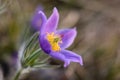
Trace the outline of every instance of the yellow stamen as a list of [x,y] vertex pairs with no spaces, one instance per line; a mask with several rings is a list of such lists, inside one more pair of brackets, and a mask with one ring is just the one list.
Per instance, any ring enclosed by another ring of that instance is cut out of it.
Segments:
[[62,42],[60,36],[54,34],[54,32],[50,33],[47,33],[47,39],[49,42],[51,46],[53,51],[60,51],[60,48],[59,43],[61,43]]

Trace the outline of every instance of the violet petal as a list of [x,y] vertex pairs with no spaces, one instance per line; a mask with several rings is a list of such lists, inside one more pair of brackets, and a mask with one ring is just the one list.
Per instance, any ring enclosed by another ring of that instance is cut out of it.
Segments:
[[40,45],[43,51],[48,54],[51,52],[51,47],[48,41],[47,40],[45,35],[41,35],[40,37],[39,35],[39,39]]
[[55,7],[51,16],[50,16],[45,25],[43,30],[41,31],[45,32],[49,32],[47,33],[54,32],[56,29],[58,24],[59,18],[59,14],[56,8]]
[[63,53],[57,52],[51,52],[49,55],[54,58],[60,60],[64,62],[64,67],[67,67],[70,63],[71,62],[67,59],[66,59],[65,55],[61,54]]
[[57,33],[58,34],[60,35],[62,39],[62,43],[60,45],[61,48],[64,49],[69,47],[73,42],[77,34],[76,28],[72,28],[74,29],[68,29],[58,30]]
[[62,60],[64,63],[64,67],[67,67],[70,63],[71,62],[77,62],[81,64],[82,65],[83,65],[83,61],[81,56],[71,51],[66,50],[62,50],[59,52],[51,52],[49,55],[54,58],[57,59]]
[[65,57],[65,58],[71,62],[77,62],[81,64],[82,65],[83,65],[83,61],[81,56],[71,51],[66,50],[62,50],[61,52]]

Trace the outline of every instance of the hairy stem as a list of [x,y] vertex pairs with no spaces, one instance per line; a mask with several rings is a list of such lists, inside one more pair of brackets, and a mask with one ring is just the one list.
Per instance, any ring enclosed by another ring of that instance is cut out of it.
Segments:
[[20,73],[24,70],[23,69],[22,67],[16,74],[14,78],[14,80],[18,80],[20,75],[22,74]]

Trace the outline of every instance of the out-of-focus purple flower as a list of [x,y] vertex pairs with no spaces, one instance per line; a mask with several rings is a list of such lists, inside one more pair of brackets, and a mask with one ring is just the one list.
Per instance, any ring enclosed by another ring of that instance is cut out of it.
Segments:
[[11,56],[14,63],[16,63],[18,59],[18,53],[19,52],[15,51],[11,54],[13,55]]
[[17,51],[13,51],[15,52],[12,52],[11,59],[12,57],[11,61],[12,67],[16,69],[19,69],[21,67],[18,56],[18,52]]
[[42,5],[38,6],[34,14],[34,16],[33,16],[31,21],[32,27],[35,31],[38,31],[39,30],[41,25],[42,25],[43,21],[42,23],[42,16],[37,13],[41,10],[42,11],[43,11],[43,7],[41,6]]
[[[40,26],[40,32],[39,39],[40,45],[43,51],[52,57],[60,60],[64,61],[64,67],[67,67],[70,63],[71,62],[77,62],[81,64],[82,66],[83,64],[82,57],[79,55],[74,53],[74,52],[66,50],[66,48],[68,48],[73,42],[75,38],[77,33],[76,28],[70,29],[66,29],[56,30],[57,26],[58,26],[59,16],[58,10],[55,8],[54,7],[53,12],[49,18],[47,19],[44,13],[45,12],[43,12],[40,10],[37,11],[35,16],[37,17],[33,23],[35,23],[35,27],[37,25],[39,28]],[[43,25],[37,24],[36,25],[36,21],[39,21],[40,19],[42,22],[41,24]]]

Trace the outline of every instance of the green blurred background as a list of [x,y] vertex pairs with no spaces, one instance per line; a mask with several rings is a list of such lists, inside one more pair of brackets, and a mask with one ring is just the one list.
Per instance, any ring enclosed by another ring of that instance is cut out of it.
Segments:
[[[68,28],[77,27],[78,34],[73,44],[69,49],[79,54],[83,57],[84,62],[84,66],[80,66],[80,65],[76,63],[72,63],[69,67],[65,69],[61,68],[57,69],[52,69],[39,70],[31,72],[21,80],[120,80],[120,0],[0,0],[0,64],[3,65],[4,61],[7,66],[4,71],[2,67],[3,66],[0,66],[0,80],[10,80],[10,77],[14,75],[13,74],[16,69],[17,62],[15,66],[13,63],[11,56],[15,52],[19,49],[20,45],[24,39],[24,38],[27,39],[23,33],[28,31],[31,26],[30,22],[33,15],[37,7],[40,6],[46,14],[48,18],[51,15],[53,7],[57,7],[58,10],[60,15],[59,28]],[[39,76],[44,73],[44,74],[46,78],[41,79],[41,77],[36,77]],[[32,33],[26,34],[30,36],[33,32],[31,31],[31,32]],[[7,70],[6,74],[4,77],[4,74],[6,70]],[[7,69],[7,68],[9,68],[9,72]],[[49,77],[54,77],[50,79]],[[52,75],[50,74],[53,73]],[[36,78],[31,78],[34,77]]]

